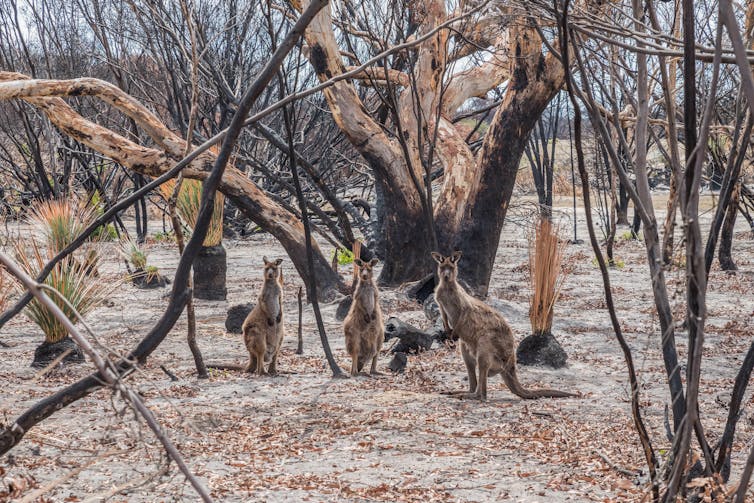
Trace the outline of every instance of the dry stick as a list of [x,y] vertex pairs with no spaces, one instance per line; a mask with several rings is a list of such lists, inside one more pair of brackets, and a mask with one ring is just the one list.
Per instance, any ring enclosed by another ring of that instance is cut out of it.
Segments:
[[[699,192],[710,124],[719,75],[722,44],[722,20],[718,17],[716,39],[716,46],[710,90],[710,97],[704,113],[700,137],[693,150],[687,153],[687,165],[681,195],[681,206],[686,232],[686,267],[687,283],[686,287],[688,338],[686,415],[679,442],[675,444],[673,452],[673,465],[664,502],[674,502],[678,493],[682,488],[691,441],[692,432],[696,432],[705,455],[705,475],[709,475],[711,460],[701,433],[701,424],[699,416],[698,399],[706,310],[706,292],[707,280],[699,221]],[[687,138],[691,138],[695,131],[690,123],[686,128]],[[684,8],[692,8],[693,3],[684,0]],[[684,18],[688,13],[684,10]]]
[[[749,106],[750,118],[754,116],[754,78],[751,72],[751,67],[746,58],[746,50],[730,0],[721,0],[719,3],[719,16],[722,22],[725,26],[735,53],[736,61],[739,67],[741,76],[741,86]],[[712,261],[712,256],[714,253],[714,245],[712,245],[711,253],[708,246],[706,261],[706,267],[708,271]],[[741,145],[746,145],[748,133],[743,139],[744,143]],[[721,223],[717,224],[718,217],[716,214],[715,223],[718,228]],[[747,133],[750,132],[750,123],[747,123]],[[729,197],[730,195],[727,189],[724,194]],[[746,149],[742,147],[742,155]]]
[[[637,192],[646,203],[646,208],[653,222],[653,226],[644,226],[644,232],[646,246],[650,263],[649,268],[655,282],[664,284],[664,278],[661,261],[662,253],[647,174],[647,135],[649,111],[649,98],[647,60],[646,55],[637,54],[637,71],[638,103],[634,105],[637,111],[637,121],[635,129],[635,149],[636,155],[634,164]],[[681,418],[679,414],[685,412],[675,400],[680,399],[680,395],[673,397],[674,404],[673,413],[675,431],[679,430]],[[644,4],[639,0],[633,0],[633,14],[636,19],[640,18],[644,10]],[[673,322],[671,313],[661,313],[658,305],[658,312],[665,324],[664,331],[669,329]],[[668,361],[666,370],[671,370],[671,375],[675,374],[675,362]],[[662,295],[666,307],[667,305],[667,292]],[[641,29],[637,20],[637,30]],[[653,290],[658,288],[653,284]],[[639,42],[640,47],[644,45]]]
[[[186,136],[186,147],[183,154],[184,158],[189,152],[192,144],[193,132],[198,111],[198,57],[196,47],[196,39],[194,27],[190,12],[185,0],[181,0],[181,8],[184,12],[190,34],[191,42],[192,69],[191,80],[192,89],[190,110]],[[196,341],[196,319],[193,292],[193,278],[189,276],[188,285],[189,293],[186,307],[187,321],[187,343],[192,354],[199,379],[205,379],[209,377],[201,352]],[[184,237],[182,227],[177,212],[177,201],[183,182],[183,174],[179,173],[172,195],[168,200],[168,205],[171,223],[175,233],[177,246],[181,255],[184,250]]]
[[[115,390],[118,390],[145,419],[155,435],[195,489],[205,502],[213,501],[207,490],[199,480],[193,475],[183,459],[180,453],[165,434],[151,412],[144,404],[139,396],[131,391],[121,380],[111,361],[103,358],[91,345],[88,341],[78,330],[57,304],[50,299],[43,290],[43,286],[35,282],[31,277],[24,273],[18,265],[4,253],[0,250],[0,261],[8,270],[15,277],[62,323],[72,338],[94,363],[98,370],[98,375],[102,376],[104,382]],[[10,427],[11,431],[19,427],[17,422]],[[82,317],[74,310],[74,315],[78,320]]]
[[[751,68],[746,60],[746,52],[730,0],[719,0],[719,17],[725,26],[732,44],[740,71],[742,84],[752,116],[754,114],[754,77],[751,72]],[[731,405],[738,394],[737,392],[740,388],[740,396],[743,394],[754,364],[754,343],[749,350],[735,382]],[[752,445],[735,497],[734,502],[740,503],[744,501],[754,466],[754,445]],[[731,407],[718,459],[718,466],[730,457],[729,447],[733,440],[735,421],[731,416],[734,408]],[[723,447],[727,448],[728,452],[723,451]]]
[[96,494],[82,501],[82,503],[90,503],[106,501],[113,496],[124,491],[130,491],[143,485],[154,479],[161,477],[169,471],[169,464],[166,464],[156,472],[145,476],[135,481],[136,482],[130,480],[118,486],[113,487],[104,493]]
[[[296,196],[303,223],[306,243],[306,256],[309,267],[309,276],[305,282],[307,286],[307,295],[313,309],[320,339],[325,356],[334,378],[341,378],[346,377],[335,360],[330,346],[319,306],[315,271],[313,267],[313,252],[311,231],[306,204],[299,177],[294,140],[293,128],[288,107],[283,107],[282,111],[288,144],[288,154],[290,167],[296,192]],[[285,83],[283,74],[281,70],[278,74],[279,88],[281,95],[285,92]]]
[[714,257],[715,249],[726,212],[731,201],[733,192],[737,184],[743,162],[745,160],[754,121],[751,115],[747,113],[745,130],[741,139],[741,122],[744,120],[740,113],[737,121],[732,146],[732,150],[729,154],[718,202],[710,229],[705,249],[705,269],[708,277]]
[[303,288],[299,287],[297,296],[298,304],[298,331],[297,329],[298,342],[296,354],[301,355],[303,354],[303,329],[302,325],[303,309]]
[[720,0],[719,5],[719,16],[727,31],[732,46],[734,50],[736,63],[739,66],[741,78],[741,84],[751,112],[754,116],[754,76],[752,76],[751,67],[747,57],[747,53],[744,44],[730,0]]
[[[663,243],[662,248],[663,264],[668,265],[672,262],[672,256],[675,226],[675,218],[677,211],[679,195],[678,189],[683,169],[680,159],[678,144],[678,134],[675,120],[668,120],[666,127],[672,170],[670,184],[670,195],[666,208],[666,216],[663,228]],[[658,61],[662,86],[665,91],[663,95],[667,116],[675,118],[676,114],[676,106],[673,93],[676,85],[677,65],[676,61],[671,61],[671,76],[668,71],[665,56],[658,56]],[[653,28],[659,31],[660,27],[653,1],[648,0],[647,5],[651,24]],[[679,11],[676,11],[675,17],[676,31],[680,30]]]
[[750,377],[754,368],[754,343],[753,341],[748,350],[734,382],[731,399],[728,409],[729,411],[723,434],[721,438],[715,467],[717,472],[721,473],[723,481],[727,482],[730,474],[730,460],[732,449],[732,445],[735,433],[736,425],[740,416],[740,410]]
[[[198,378],[203,379],[208,378],[207,368],[203,360],[203,357],[196,341],[196,319],[193,298],[193,280],[189,275],[188,282],[188,286],[189,292],[186,306],[187,322],[187,343],[192,354],[197,372]],[[184,237],[181,223],[176,210],[177,202],[177,198],[182,186],[183,180],[183,176],[181,172],[178,176],[173,192],[168,201],[168,208],[171,222],[175,235],[179,253],[183,254],[185,248],[184,243]]]
[[[680,427],[680,422],[685,414],[685,401],[678,360],[674,334],[672,314],[670,310],[666,287],[664,282],[662,269],[658,267],[652,275],[652,284],[656,307],[660,316],[662,331],[662,352],[668,380],[674,417],[675,428]],[[616,170],[644,224],[645,237],[650,229],[655,229],[656,223],[651,219],[648,211],[639,197],[636,189],[621,164],[617,153],[610,142],[606,141],[603,144],[616,166]],[[592,123],[596,125],[606,139],[610,137],[601,115],[597,113],[590,107],[594,100],[591,90],[584,79],[584,93],[581,98],[591,113]],[[584,65],[577,51],[575,55],[582,73],[582,79],[584,74]],[[629,148],[624,138],[620,133],[619,138],[625,148]],[[650,263],[654,266],[656,258]],[[619,130],[619,123],[614,126]],[[653,254],[655,258],[660,254]]]
[[123,452],[128,452],[115,449],[111,449],[94,457],[78,467],[63,475],[49,482],[43,486],[28,494],[17,503],[30,503],[36,500],[72,478],[76,477],[81,472],[88,468],[102,459]]
[[615,310],[610,283],[609,273],[597,239],[592,219],[588,174],[585,166],[582,139],[581,112],[575,95],[569,63],[569,38],[567,17],[570,0],[565,0],[561,19],[558,28],[561,44],[566,86],[574,113],[575,144],[577,156],[577,164],[581,180],[586,219],[590,242],[599,265],[603,281],[606,303],[614,331],[625,358],[631,389],[631,401],[633,420],[641,442],[648,467],[652,486],[653,497],[656,502],[659,498],[659,483],[657,479],[657,460],[647,431],[641,416],[639,401],[639,387],[634,366],[631,350],[624,337]]
[[[136,363],[144,363],[148,357],[161,343],[175,324],[183,310],[187,299],[187,286],[190,269],[208,229],[214,204],[214,193],[221,179],[233,146],[244,124],[243,119],[255,101],[264,89],[289,52],[301,37],[305,28],[317,12],[326,5],[327,0],[315,0],[307,8],[247,91],[225,135],[225,140],[213,167],[204,183],[199,214],[193,233],[179,261],[175,275],[170,300],[162,316],[149,332],[127,357],[113,365],[120,379],[134,372]],[[62,408],[102,388],[104,377],[98,372],[90,375],[38,402],[19,417],[11,427],[0,431],[0,455],[4,454],[18,444],[28,430]],[[172,169],[177,172],[199,154],[198,149]],[[203,146],[205,150],[217,140],[208,140]],[[156,186],[177,173],[158,183],[152,182]]]

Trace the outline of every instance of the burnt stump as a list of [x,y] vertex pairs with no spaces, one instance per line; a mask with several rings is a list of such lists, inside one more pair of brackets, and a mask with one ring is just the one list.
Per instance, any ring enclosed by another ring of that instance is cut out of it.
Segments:
[[35,368],[43,368],[47,366],[62,355],[66,354],[59,363],[63,364],[82,363],[86,361],[84,354],[79,347],[70,337],[67,336],[59,341],[51,343],[45,342],[40,345],[35,349],[34,358],[31,366]]
[[565,366],[567,361],[567,354],[551,332],[533,334],[526,337],[521,341],[516,351],[517,363],[521,365],[542,365],[557,369]]
[[245,303],[243,304],[238,304],[233,306],[228,309],[225,324],[227,332],[240,334],[242,331],[242,327],[245,320],[248,315],[254,308],[254,303]]

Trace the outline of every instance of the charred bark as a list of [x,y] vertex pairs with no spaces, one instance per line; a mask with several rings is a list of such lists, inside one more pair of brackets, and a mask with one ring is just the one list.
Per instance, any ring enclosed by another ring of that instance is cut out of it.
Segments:
[[410,281],[421,279],[432,269],[431,258],[432,247],[430,234],[422,207],[392,185],[390,180],[377,177],[375,181],[382,201],[377,206],[378,235],[381,241],[377,246],[384,264],[379,277],[379,284],[387,286],[394,286]]
[[721,269],[727,271],[736,271],[737,267],[732,256],[732,246],[734,229],[738,210],[738,204],[740,196],[741,184],[737,183],[732,192],[729,203],[727,207],[721,231],[719,251],[718,256]]
[[510,202],[521,157],[524,151],[528,137],[548,104],[559,91],[563,82],[563,69],[561,63],[542,53],[541,40],[535,30],[528,25],[517,30],[513,47],[516,58],[512,77],[502,105],[497,111],[483,144],[478,160],[480,176],[477,188],[467,200],[458,200],[453,203],[465,206],[460,224],[455,228],[442,221],[437,222],[438,240],[441,244],[441,253],[460,249],[464,254],[464,260],[459,265],[459,275],[478,295],[486,296],[502,228]]

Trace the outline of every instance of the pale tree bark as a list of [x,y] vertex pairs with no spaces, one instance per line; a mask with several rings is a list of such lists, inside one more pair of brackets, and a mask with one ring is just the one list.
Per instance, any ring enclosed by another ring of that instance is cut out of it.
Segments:
[[[163,123],[139,102],[112,84],[96,79],[86,78],[67,80],[31,80],[25,75],[0,71],[0,100],[21,99],[41,110],[60,131],[105,156],[134,171],[147,176],[157,176],[169,170],[188,148],[185,141],[166,127]],[[302,277],[307,277],[306,251],[303,226],[298,218],[269,197],[237,168],[229,165],[218,188],[252,220],[280,241]],[[139,145],[116,133],[84,118],[65,102],[61,96],[93,95],[116,108],[133,120],[156,144],[157,148],[150,148]],[[319,291],[326,298],[342,284],[315,242],[315,266]],[[183,173],[187,178],[206,179],[216,158],[214,153],[207,151],[186,167]]]

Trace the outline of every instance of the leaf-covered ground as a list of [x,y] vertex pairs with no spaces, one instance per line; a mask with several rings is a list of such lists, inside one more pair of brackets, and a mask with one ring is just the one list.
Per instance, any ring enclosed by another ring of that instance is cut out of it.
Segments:
[[[554,332],[569,354],[569,366],[562,370],[519,368],[522,383],[581,392],[582,398],[524,401],[511,394],[499,378],[491,379],[488,402],[462,402],[439,393],[465,387],[465,368],[456,348],[435,346],[428,352],[409,358],[406,374],[394,376],[387,371],[388,353],[379,358],[383,377],[333,380],[326,367],[310,307],[304,313],[305,355],[295,356],[298,278],[289,261],[285,260],[287,335],[280,360],[281,376],[260,378],[230,371],[215,371],[207,381],[194,378],[183,319],[131,383],[143,395],[189,463],[219,501],[639,501],[646,493],[646,472],[632,422],[625,365],[606,312],[600,276],[587,243],[567,249],[569,275],[556,310]],[[56,501],[165,501],[197,499],[176,466],[167,463],[154,437],[117,396],[101,391],[61,411],[29,432],[21,445],[0,460],[0,500],[26,498]],[[734,247],[740,272],[731,276],[714,268],[710,278],[701,411],[712,445],[721,433],[732,382],[752,336],[754,243],[743,227]],[[659,456],[670,446],[665,436],[664,417],[667,391],[643,243],[619,239],[615,253],[622,266],[611,271],[619,317],[639,371],[643,412]],[[241,336],[225,333],[224,320],[228,305],[255,300],[261,281],[261,256],[284,257],[282,249],[267,236],[228,242],[228,302],[197,301],[199,341],[207,361],[244,363],[247,357]],[[30,405],[91,371],[91,364],[71,367],[40,377],[28,366],[41,336],[31,323],[20,316],[1,331],[0,339],[13,347],[0,349],[0,420],[7,425]],[[161,314],[167,289],[143,291],[124,283],[115,290],[111,306],[101,308],[88,318],[103,342],[120,353],[133,346]],[[511,218],[502,235],[489,301],[507,316],[519,340],[528,332],[526,231]],[[384,291],[383,310],[415,325],[429,326],[420,307],[398,291]],[[737,434],[732,481],[739,476],[754,430],[751,394],[747,395]],[[336,303],[322,305],[327,329],[339,363],[348,367],[340,323],[335,320]],[[154,246],[149,260],[170,276],[177,264],[177,252],[163,244]],[[111,244],[105,244],[103,280],[117,282],[124,272]],[[682,314],[684,271],[675,268],[668,275],[674,310]],[[685,333],[678,328],[678,347],[685,358]],[[159,366],[176,374],[180,381],[172,382]]]

